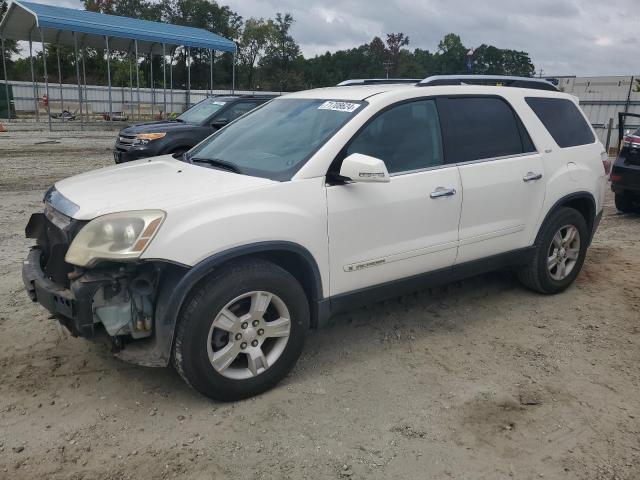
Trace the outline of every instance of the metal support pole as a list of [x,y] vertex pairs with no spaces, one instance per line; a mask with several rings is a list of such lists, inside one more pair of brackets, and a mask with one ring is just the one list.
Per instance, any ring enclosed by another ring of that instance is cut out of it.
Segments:
[[606,141],[605,147],[607,155],[609,155],[610,144],[612,128],[613,128],[613,122],[614,122],[613,118],[610,118],[608,124],[607,132]]
[[133,82],[132,63],[132,59],[131,57],[132,53],[131,49],[131,45],[130,44],[128,55],[129,64],[130,96],[129,98],[130,102],[130,106],[131,118],[133,119],[134,114],[133,101]]
[[150,77],[151,99],[151,115],[153,121],[154,112],[155,100],[155,93],[153,73],[153,43],[152,45],[149,53],[150,65]]
[[139,69],[139,64],[138,59],[139,61],[138,50],[138,44],[136,39],[134,43],[135,47],[135,52],[136,58],[135,62],[136,66],[136,74],[137,96],[138,118],[139,121],[141,117],[140,92],[140,88]]
[[233,53],[232,54],[232,94],[235,94],[235,66],[236,56],[235,52]]
[[60,93],[61,111],[61,118],[63,123],[65,122],[64,109],[64,97],[62,80],[62,76],[60,56],[60,45],[58,41],[56,48],[57,64],[58,73],[59,89]]
[[189,46],[187,51],[188,53],[187,58],[188,62],[187,67],[188,65],[188,72],[187,70],[188,75],[187,94],[187,109],[190,108],[191,104],[191,91],[190,93],[191,87],[191,51]]
[[111,77],[110,60],[109,37],[105,35],[106,53],[107,68],[108,90],[109,112],[109,121],[113,121],[113,113],[112,94]]
[[90,121],[89,112],[89,105],[87,81],[86,70],[86,49],[83,45],[81,53],[82,62],[83,82],[83,93],[84,91],[83,97],[85,105],[85,111],[87,123]]
[[210,54],[210,88],[211,94],[213,97],[213,67],[214,57],[213,50],[209,50]]
[[46,106],[47,115],[48,119],[48,123],[49,131],[52,131],[51,117],[50,108],[50,100],[49,87],[47,67],[46,48],[44,40],[43,28],[39,28],[42,47],[44,72],[45,87],[45,91],[47,99]]
[[4,50],[5,52],[5,46],[4,37],[0,37],[1,49],[2,63],[4,75],[5,85],[5,92],[7,104],[7,116],[9,123],[11,120],[11,104],[9,96],[9,91],[7,71]]
[[163,42],[162,46],[163,50],[163,61],[162,65],[163,79],[163,111],[166,118],[167,116],[167,109],[166,86],[166,46]]
[[82,92],[80,72],[78,50],[77,37],[76,32],[73,32],[74,47],[74,51],[76,68],[77,79],[78,91],[79,109],[80,117],[80,122],[81,130],[84,130],[83,112],[82,103]]
[[35,76],[34,63],[32,47],[32,34],[30,31],[29,36],[29,49],[30,65],[32,82],[34,101],[34,110],[36,122],[39,122],[38,99],[38,94]]
[[170,108],[172,114],[173,112],[174,99],[173,92],[173,70],[172,66],[176,48],[174,48],[172,52],[170,54],[170,61],[169,65],[170,73]]

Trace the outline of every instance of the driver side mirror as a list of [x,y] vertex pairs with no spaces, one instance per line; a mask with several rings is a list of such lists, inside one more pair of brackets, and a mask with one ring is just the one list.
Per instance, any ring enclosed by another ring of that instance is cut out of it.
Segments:
[[340,172],[340,176],[345,177],[355,182],[370,183],[385,183],[390,182],[390,176],[383,160],[370,156],[358,153],[355,153],[348,156],[343,160]]

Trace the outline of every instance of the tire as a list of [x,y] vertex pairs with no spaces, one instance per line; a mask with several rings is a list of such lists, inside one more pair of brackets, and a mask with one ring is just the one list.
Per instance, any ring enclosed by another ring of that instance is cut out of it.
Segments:
[[623,213],[631,213],[635,211],[634,206],[634,198],[630,193],[627,192],[615,193],[615,205],[618,210]]
[[[198,285],[186,300],[179,317],[173,352],[173,362],[176,370],[189,385],[207,397],[222,401],[231,401],[254,396],[275,386],[294,366],[302,351],[310,320],[309,304],[303,288],[289,272],[270,262],[258,259],[246,259],[224,266]],[[250,313],[254,305],[267,305],[264,313]],[[290,326],[286,332],[286,318],[288,314]],[[224,366],[233,357],[233,362]]]
[[[587,224],[582,214],[573,208],[561,207],[548,218],[541,228],[533,257],[528,264],[518,271],[518,277],[525,286],[535,291],[545,294],[555,294],[563,291],[570,286],[577,276],[584,262],[588,245],[589,235]],[[566,244],[559,242],[565,246],[559,247],[556,234],[560,233],[562,240],[570,238],[567,232],[576,230],[577,234],[578,244],[574,240]],[[565,270],[562,270],[562,263],[564,259]]]

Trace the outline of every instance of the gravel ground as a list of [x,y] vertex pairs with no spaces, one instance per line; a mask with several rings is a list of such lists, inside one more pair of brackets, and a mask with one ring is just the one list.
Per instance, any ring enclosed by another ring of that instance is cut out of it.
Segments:
[[0,479],[98,479],[183,478],[206,479],[419,479],[640,479],[640,412],[638,363],[640,359],[640,216],[617,215],[609,197],[602,223],[577,282],[566,293],[548,298],[526,291],[507,273],[483,276],[437,290],[425,291],[335,317],[330,327],[310,334],[306,350],[294,371],[275,389],[251,400],[225,404],[215,403],[190,390],[171,369],[149,369],[121,363],[100,345],[69,337],[38,305],[30,303],[23,289],[19,270],[29,244],[22,233],[30,213],[41,209],[42,192],[57,179],[111,163],[112,132],[68,133],[21,132],[0,134],[0,196],[3,208],[0,225]]

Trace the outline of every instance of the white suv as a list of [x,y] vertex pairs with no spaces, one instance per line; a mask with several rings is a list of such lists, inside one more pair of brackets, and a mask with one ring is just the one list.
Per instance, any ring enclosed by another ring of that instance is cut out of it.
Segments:
[[60,181],[46,193],[44,212],[32,215],[25,233],[38,241],[23,264],[23,280],[32,299],[42,304],[75,334],[88,337],[106,334],[120,358],[150,367],[172,364],[188,383],[208,397],[226,400],[252,396],[273,386],[291,370],[301,352],[307,330],[322,325],[335,311],[505,266],[516,269],[525,286],[547,295],[565,290],[577,276],[602,212],[605,190],[604,151],[573,97],[533,79],[439,77],[412,84],[390,84],[362,81],[343,86],[293,93],[273,100],[225,127],[180,158],[162,156],[97,170]]

